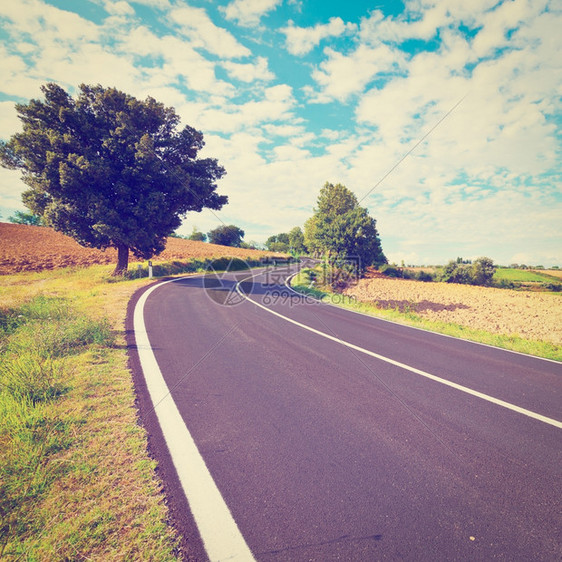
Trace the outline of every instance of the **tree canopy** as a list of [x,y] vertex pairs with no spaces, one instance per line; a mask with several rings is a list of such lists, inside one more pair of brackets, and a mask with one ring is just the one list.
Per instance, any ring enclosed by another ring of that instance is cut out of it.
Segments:
[[216,194],[216,181],[225,174],[225,169],[213,158],[198,159],[197,155],[204,145],[202,133],[189,126],[179,127],[180,119],[173,108],[167,107],[150,97],[142,101],[115,89],[82,84],[75,100],[60,86],[50,82],[41,88],[46,99],[16,105],[16,110],[23,125],[23,131],[12,136],[9,141],[0,143],[0,162],[5,167],[22,170],[27,189],[23,194],[23,201],[33,214],[40,215],[46,224],[74,238],[82,245],[102,249],[116,246],[119,255],[115,275],[127,270],[129,250],[137,257],[147,259],[164,250],[166,237],[180,226],[182,217],[189,211],[200,211],[204,208],[219,209],[228,201],[227,197]]
[[200,231],[195,227],[194,227],[192,232],[188,239],[194,241],[200,241],[205,242],[207,239],[207,235]]
[[224,246],[240,247],[243,238],[245,234],[242,229],[234,225],[222,225],[212,230],[207,234],[209,242],[213,244],[226,245]]
[[470,260],[463,260],[458,257],[456,261],[452,259],[448,264],[444,266],[439,276],[439,280],[444,282],[451,283],[478,285],[487,286],[491,284],[496,270],[492,259],[487,257],[482,257],[475,260],[472,264]]
[[287,252],[292,251],[298,253],[303,253],[306,249],[304,245],[304,237],[302,229],[298,226],[296,226],[287,233],[281,233],[271,236],[267,239],[265,244],[268,250],[276,252]]
[[302,230],[299,226],[295,226],[288,234],[289,238],[289,246],[292,251],[300,254],[306,251],[306,248],[304,242],[304,235]]
[[333,185],[328,181],[320,191],[314,215],[305,224],[304,240],[310,253],[324,254],[331,264],[340,267],[352,261],[362,271],[369,265],[386,263],[388,259],[384,255],[376,226],[376,220],[369,216],[367,209],[360,207],[356,197],[348,188],[340,184]]
[[288,252],[290,247],[289,242],[289,233],[278,233],[280,234],[273,235],[268,238],[265,243],[266,246],[269,251],[278,252]]

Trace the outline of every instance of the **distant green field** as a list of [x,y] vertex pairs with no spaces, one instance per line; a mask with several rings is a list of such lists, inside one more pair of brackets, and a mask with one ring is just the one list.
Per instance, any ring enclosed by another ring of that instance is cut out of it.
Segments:
[[498,268],[494,276],[494,280],[499,281],[503,280],[526,283],[527,282],[551,282],[559,280],[554,277],[547,274],[539,273],[533,271],[517,269],[503,268]]

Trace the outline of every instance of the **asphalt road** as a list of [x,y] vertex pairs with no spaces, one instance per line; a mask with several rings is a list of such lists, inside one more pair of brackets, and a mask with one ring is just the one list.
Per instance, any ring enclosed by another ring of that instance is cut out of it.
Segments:
[[[198,276],[168,282],[132,300],[128,319],[132,344],[135,334],[138,347],[146,349],[145,330],[165,385],[157,396],[149,396],[151,368],[145,360],[142,371],[134,344],[130,350],[140,410],[167,491],[173,516],[184,535],[192,559],[252,559],[267,561],[482,560],[561,560],[562,420],[562,365],[390,323],[300,298],[281,284],[291,271],[282,268],[263,272],[240,285],[250,301],[235,291],[236,283],[249,273],[228,274],[215,280]],[[181,452],[191,438],[208,471],[209,479],[181,473],[197,463]],[[175,409],[187,434],[162,431],[163,418]],[[229,514],[212,513],[222,500]],[[193,499],[185,499],[184,488],[193,488]],[[209,491],[207,479],[217,486]]]

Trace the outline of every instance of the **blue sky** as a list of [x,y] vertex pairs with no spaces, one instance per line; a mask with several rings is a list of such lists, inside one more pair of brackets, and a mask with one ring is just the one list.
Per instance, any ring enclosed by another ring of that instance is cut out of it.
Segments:
[[[303,224],[312,213],[319,190],[326,181],[346,184],[377,219],[384,250],[391,261],[418,264],[440,264],[458,256],[469,258],[487,255],[499,263],[562,265],[561,99],[562,87],[562,10],[559,2],[544,0],[417,0],[413,1],[239,0],[22,0],[0,3],[0,138],[6,139],[20,128],[13,105],[40,96],[40,85],[52,80],[74,93],[79,83],[98,83],[119,88],[140,98],[150,96],[176,108],[184,123],[202,130],[207,144],[202,155],[217,157],[227,171],[218,188],[231,202],[221,211],[189,214],[179,232],[188,235],[194,226],[205,232],[223,223],[243,227],[247,240],[264,241],[269,236]],[[4,219],[21,205],[22,185],[18,173],[0,169],[0,213]]]

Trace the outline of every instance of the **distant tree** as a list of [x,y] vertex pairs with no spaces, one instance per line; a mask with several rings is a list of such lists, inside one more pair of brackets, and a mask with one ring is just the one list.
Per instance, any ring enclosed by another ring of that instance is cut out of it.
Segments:
[[474,285],[479,285],[486,286],[491,284],[496,270],[492,259],[487,257],[482,257],[477,259],[473,262],[471,271]]
[[0,143],[0,162],[4,167],[23,170],[23,181],[30,187],[23,195],[23,202],[33,213],[42,217],[46,224],[75,238],[81,245],[103,249],[112,246],[118,249],[118,261],[114,274],[123,274],[128,266],[129,250],[138,257],[147,259],[163,250],[168,236],[180,226],[182,217],[189,211],[200,211],[204,208],[219,209],[227,202],[227,197],[216,194],[216,182],[226,171],[213,159],[198,159],[197,154],[204,147],[203,134],[189,126],[178,129],[180,119],[173,108],[169,108],[149,97],[142,101],[113,88],[81,85],[78,97],[74,99],[58,85],[51,83],[41,87],[46,100],[32,100],[27,104],[16,104],[16,110],[23,124],[23,131],[12,136],[9,141]]
[[318,218],[315,213],[305,222],[304,229],[304,244],[308,253],[312,255],[317,257],[322,254],[322,250],[320,242],[317,236],[318,224]]
[[211,230],[208,234],[209,243],[235,247],[240,247],[245,233],[242,229],[233,225],[223,225]]
[[305,252],[306,250],[304,242],[304,235],[302,230],[299,226],[295,226],[288,234],[289,242],[289,246],[291,250],[299,254]]
[[43,221],[41,216],[32,213],[28,213],[20,211],[15,211],[14,215],[10,216],[8,219],[9,222],[16,224],[30,225],[37,226],[43,226]]
[[443,282],[452,283],[476,285],[490,285],[495,272],[495,267],[492,259],[485,257],[476,259],[472,264],[464,260],[459,261],[458,259],[455,261],[451,260],[442,270],[439,276],[439,280]]
[[271,236],[267,239],[265,244],[268,250],[281,253],[288,252],[290,248],[289,237],[289,233],[282,233]]
[[440,273],[439,278],[440,281],[448,283],[467,284],[472,284],[472,277],[470,269],[466,264],[459,263],[459,260],[452,260],[444,266]]
[[200,231],[195,227],[194,227],[192,232],[188,239],[194,241],[199,241],[206,242],[207,238],[206,234]]
[[340,184],[334,185],[327,182],[321,190],[317,202],[317,207],[312,219],[305,224],[305,242],[310,250],[323,253],[332,265],[339,267],[353,261],[361,272],[369,265],[387,263],[381,244],[376,226],[376,220],[369,216],[367,209],[359,206],[356,196],[346,187]]

